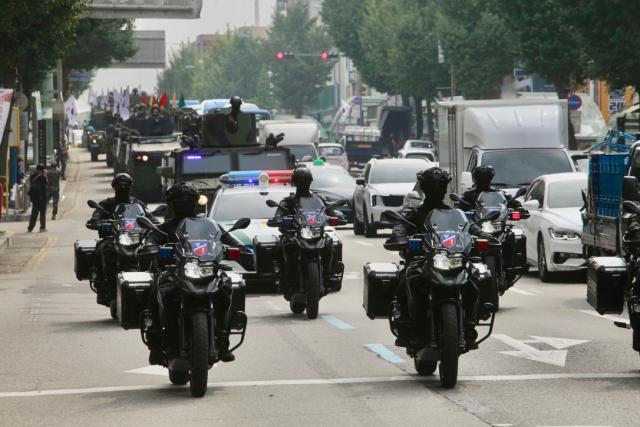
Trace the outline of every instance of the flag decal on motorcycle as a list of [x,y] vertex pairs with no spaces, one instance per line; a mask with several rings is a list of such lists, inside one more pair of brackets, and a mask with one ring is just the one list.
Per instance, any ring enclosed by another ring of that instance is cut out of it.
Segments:
[[130,231],[135,230],[136,226],[136,220],[134,219],[124,219],[123,222],[124,228],[128,231]]
[[190,241],[193,254],[197,256],[203,256],[207,254],[208,252],[208,247],[209,245],[207,241]]
[[455,233],[442,233],[441,236],[441,241],[444,248],[450,249],[455,247],[457,243],[457,234]]
[[313,224],[317,222],[317,214],[313,213],[304,214],[307,223],[312,224]]

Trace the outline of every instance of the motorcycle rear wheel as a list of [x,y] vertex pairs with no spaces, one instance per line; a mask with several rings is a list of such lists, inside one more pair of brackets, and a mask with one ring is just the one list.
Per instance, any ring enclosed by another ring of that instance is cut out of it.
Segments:
[[191,320],[191,359],[190,382],[190,389],[192,397],[201,397],[205,395],[207,390],[208,372],[209,366],[208,362],[209,344],[209,335],[207,317],[205,313],[200,312],[192,313]]
[[306,293],[307,295],[306,305],[307,319],[316,319],[318,315],[320,295],[320,271],[319,266],[316,261],[308,261],[305,266]]
[[457,382],[459,351],[459,333],[457,307],[454,304],[448,303],[440,306],[440,334],[441,356],[439,371],[441,385],[445,388],[453,388]]

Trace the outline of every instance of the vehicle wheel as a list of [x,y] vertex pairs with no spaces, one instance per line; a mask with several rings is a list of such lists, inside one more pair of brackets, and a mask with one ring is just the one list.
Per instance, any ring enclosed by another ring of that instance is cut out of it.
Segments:
[[91,154],[91,161],[93,162],[97,162],[98,160],[98,153],[94,151],[92,151]]
[[320,294],[320,272],[318,264],[314,261],[308,261],[305,267],[306,293],[307,294],[306,309],[308,319],[314,319],[318,317]]
[[177,370],[169,369],[169,378],[171,383],[175,385],[185,385],[188,381],[189,383],[189,372],[187,371],[181,371]]
[[109,308],[110,306],[110,314],[112,318],[113,319],[117,320],[118,319],[117,312],[117,302],[116,300],[112,300],[110,303]]
[[437,361],[425,360],[421,358],[422,351],[419,351],[414,360],[414,365],[416,370],[419,375],[423,376],[427,376],[431,375],[435,372],[437,365]]
[[364,206],[363,209],[364,229],[364,233],[365,237],[370,238],[376,237],[377,233],[377,230],[369,224],[368,216],[366,212],[366,208]]
[[492,256],[488,256],[485,260],[486,264],[488,268],[491,272],[491,277],[488,284],[481,289],[480,294],[480,303],[482,304],[486,302],[493,304],[496,313],[499,309],[499,291],[498,280],[495,263],[495,258]]
[[459,351],[458,345],[459,341],[459,334],[457,309],[455,305],[450,303],[441,305],[440,332],[441,358],[439,372],[441,385],[446,388],[453,388],[456,384],[457,380]]
[[208,362],[209,344],[208,335],[209,337],[207,315],[201,312],[196,312],[191,317],[191,360],[190,383],[190,389],[192,397],[203,397],[207,390],[208,372],[209,365]]
[[[355,199],[353,203],[354,209],[354,213],[353,230],[355,235],[363,235],[364,233],[364,225],[362,222],[358,221],[357,214],[355,208]],[[364,213],[363,211],[363,215],[364,217]]]
[[300,314],[304,312],[305,310],[305,304],[303,303],[296,303],[292,301],[289,302],[291,312],[295,314]]
[[551,282],[551,274],[548,270],[547,266],[545,249],[543,240],[539,237],[537,246],[538,250],[537,263],[539,279],[543,282]]

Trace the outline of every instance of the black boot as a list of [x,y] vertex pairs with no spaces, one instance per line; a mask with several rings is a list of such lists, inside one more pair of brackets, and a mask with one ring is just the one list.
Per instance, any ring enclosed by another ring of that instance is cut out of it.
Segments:
[[218,357],[220,361],[225,362],[231,362],[235,360],[235,356],[229,349],[229,340],[227,336],[220,336],[217,341],[219,348]]

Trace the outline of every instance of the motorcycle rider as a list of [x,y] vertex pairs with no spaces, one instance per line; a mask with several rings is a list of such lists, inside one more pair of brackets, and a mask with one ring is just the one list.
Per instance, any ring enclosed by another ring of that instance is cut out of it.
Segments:
[[[294,170],[292,177],[292,186],[296,186],[296,192],[292,193],[281,201],[273,219],[268,221],[268,226],[279,226],[285,216],[291,215],[295,212],[298,205],[298,201],[302,198],[317,198],[326,206],[326,201],[318,195],[311,192],[310,187],[313,180],[313,176],[310,170],[305,167],[299,167]],[[323,256],[323,267],[325,272],[331,272],[331,268],[333,259],[333,243],[326,246],[326,252]],[[297,283],[297,266],[294,262],[288,263],[285,262],[285,266],[289,268],[286,274],[289,284]],[[283,241],[286,257],[292,259],[295,257],[294,246],[288,244],[289,242]],[[324,285],[325,287],[329,285],[328,280]],[[329,274],[324,276],[328,278]]]
[[[452,209],[443,201],[451,178],[447,172],[436,166],[418,173],[417,178],[421,189],[425,195],[423,202],[416,208],[408,208],[399,213],[415,226],[412,227],[402,222],[398,222],[393,226],[392,235],[384,242],[384,248],[391,251],[400,251],[403,258],[407,259],[409,256],[406,252],[410,237],[416,234],[421,234],[426,231],[424,227],[425,220],[430,212],[436,209]],[[476,340],[477,336],[475,329],[477,290],[466,285],[462,290],[465,313],[465,338],[468,348],[477,348]],[[403,269],[400,274],[400,279],[396,290],[393,311],[394,320],[400,324],[407,318],[408,300],[408,288],[413,280],[421,280],[421,277],[407,277],[407,270]],[[406,329],[398,326],[399,336],[396,342],[396,346],[407,347],[409,342]]]
[[[93,230],[98,230],[102,221],[112,219],[117,206],[122,203],[137,203],[143,208],[147,217],[156,223],[155,218],[148,212],[145,203],[137,199],[130,196],[130,190],[134,181],[128,173],[119,173],[112,179],[111,186],[115,192],[114,196],[101,201],[99,204],[103,210],[98,209],[94,210],[91,219],[87,222],[86,227]],[[103,280],[96,281],[99,287],[106,286],[106,288],[100,290],[110,289],[115,290],[117,270],[117,255],[115,247],[112,241],[108,239],[101,239],[96,246],[93,269],[96,277]],[[100,300],[102,298],[108,298],[115,299],[115,295],[108,295],[104,292],[98,292],[99,304],[109,305],[110,301]]]
[[[157,228],[165,234],[152,230],[147,234],[141,254],[150,253],[157,253],[157,249],[161,246],[171,242],[181,221],[187,218],[196,217],[199,204],[200,192],[194,184],[188,182],[175,184],[166,191],[165,198],[172,216]],[[157,282],[157,287],[152,288],[151,303],[151,310],[156,320],[159,315],[159,298],[166,298],[174,288],[170,280]],[[225,328],[216,329],[216,342],[219,352],[219,359],[224,362],[230,362],[236,359],[233,353],[228,351],[229,345],[229,335],[220,330]],[[229,300],[220,299],[214,301],[215,309],[216,325],[226,325],[226,314],[230,304]],[[152,337],[149,343],[150,353],[149,360],[150,364],[159,364],[162,360],[162,353],[158,342],[154,341],[159,337]],[[239,246],[234,237],[228,233],[223,233],[221,239],[222,243],[229,246]],[[178,323],[169,323],[164,333],[168,336],[178,336]],[[167,342],[175,342],[168,338]]]
[[[473,187],[464,192],[461,198],[463,202],[456,203],[456,208],[466,211],[475,209],[477,200],[481,192],[492,192],[503,191],[492,185],[492,181],[495,175],[495,171],[493,167],[489,165],[482,165],[480,166],[476,166],[472,171]],[[514,209],[522,207],[520,203],[509,195],[503,192],[506,198],[508,203],[507,207]]]

